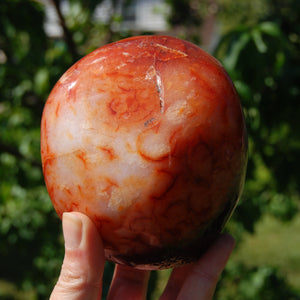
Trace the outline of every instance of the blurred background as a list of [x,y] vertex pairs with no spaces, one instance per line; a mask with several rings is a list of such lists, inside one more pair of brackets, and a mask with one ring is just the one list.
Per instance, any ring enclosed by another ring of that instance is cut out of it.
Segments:
[[[63,239],[61,233],[61,223],[54,210],[44,185],[40,157],[40,121],[44,104],[51,89],[59,78],[73,63],[86,54],[103,45],[132,35],[149,34],[161,34],[179,37],[199,45],[221,61],[232,78],[241,97],[249,134],[249,161],[244,193],[233,217],[226,228],[237,240],[237,246],[220,280],[214,299],[231,300],[265,300],[300,299],[300,218],[299,214],[300,148],[300,0],[294,0],[126,0],[46,0],[42,1],[18,0],[0,0],[0,299],[47,299],[57,278],[63,258]],[[158,299],[170,272],[166,270],[151,273],[148,299]],[[104,299],[108,289],[114,266],[107,262],[104,280]]]

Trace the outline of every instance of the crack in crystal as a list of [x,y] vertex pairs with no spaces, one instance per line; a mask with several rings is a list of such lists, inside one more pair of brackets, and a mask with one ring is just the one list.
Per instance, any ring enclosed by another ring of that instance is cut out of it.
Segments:
[[160,112],[163,113],[164,113],[165,108],[164,91],[161,77],[158,71],[155,66],[156,64],[156,59],[154,59],[154,61],[153,65],[150,66],[146,74],[145,79],[150,80],[154,80],[155,82],[156,89],[158,93],[159,99]]
[[[185,57],[189,55],[181,51],[176,49],[170,48],[164,45],[156,43],[155,45],[165,51],[168,52],[175,54],[177,54],[179,58],[180,57]],[[174,58],[169,58],[172,59]]]
[[164,113],[165,103],[164,98],[164,94],[162,82],[161,77],[157,72],[156,70],[155,75],[156,83],[156,87],[158,92],[160,104],[160,112],[163,113]]

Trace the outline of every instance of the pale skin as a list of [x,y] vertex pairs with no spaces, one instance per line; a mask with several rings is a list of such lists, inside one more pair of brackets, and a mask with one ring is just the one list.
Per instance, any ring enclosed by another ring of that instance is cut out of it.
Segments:
[[[102,292],[102,281],[105,261],[103,245],[97,230],[92,221],[84,214],[72,212],[63,214],[63,230],[65,242],[65,255],[60,275],[58,280],[51,295],[50,300],[56,300],[60,299],[69,300],[100,300]],[[218,280],[227,262],[235,244],[234,240],[229,234],[221,234],[215,242],[201,258],[196,262],[173,270],[160,300],[208,300],[212,299],[216,286]],[[145,300],[150,271],[137,270],[130,267],[120,265],[116,265],[107,300]]]

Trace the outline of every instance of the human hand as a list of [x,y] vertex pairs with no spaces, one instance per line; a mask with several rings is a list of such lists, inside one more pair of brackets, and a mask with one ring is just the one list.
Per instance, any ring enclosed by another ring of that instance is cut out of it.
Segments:
[[[63,214],[63,230],[65,241],[65,255],[60,275],[57,283],[51,295],[50,300],[97,300],[101,299],[102,289],[102,281],[105,261],[103,245],[97,230],[92,221],[86,216],[80,213],[74,212]],[[174,269],[172,272],[166,287],[160,299],[163,300],[175,300],[173,299],[190,300],[194,299],[201,300],[210,300],[213,296],[218,279],[225,266],[234,246],[234,239],[229,235],[223,233],[201,258],[197,262]],[[150,271],[139,270],[121,265],[116,266],[107,300],[139,300],[146,299],[147,288]]]

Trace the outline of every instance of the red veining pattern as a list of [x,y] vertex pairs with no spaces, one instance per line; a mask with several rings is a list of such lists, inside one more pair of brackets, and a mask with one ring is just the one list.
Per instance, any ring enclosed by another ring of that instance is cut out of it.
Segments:
[[[160,36],[143,36],[129,39],[100,48],[83,58],[66,72],[53,89],[46,103],[41,124],[41,151],[45,180],[49,194],[57,213],[61,216],[64,211],[80,211],[90,216],[97,226],[105,245],[107,257],[112,260],[133,263],[136,257],[145,257],[145,262],[152,253],[163,253],[161,259],[165,261],[167,255],[172,262],[171,266],[181,264],[174,249],[189,249],[200,244],[204,230],[212,220],[217,220],[228,205],[232,211],[241,192],[245,171],[247,155],[247,143],[245,125],[238,96],[228,76],[220,64],[213,58],[194,45],[175,38]],[[166,262],[162,261],[152,268],[162,268]],[[222,217],[226,221],[227,215]]]

